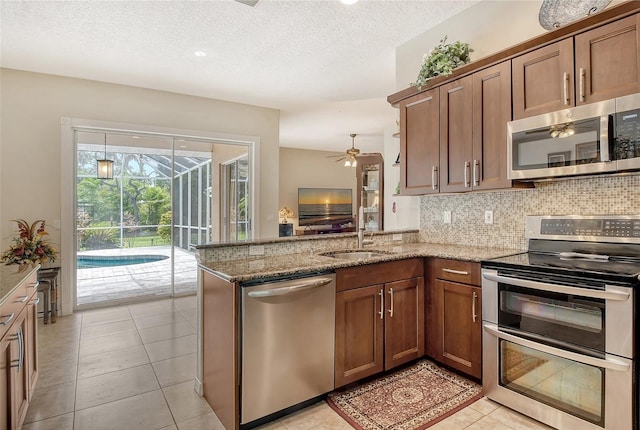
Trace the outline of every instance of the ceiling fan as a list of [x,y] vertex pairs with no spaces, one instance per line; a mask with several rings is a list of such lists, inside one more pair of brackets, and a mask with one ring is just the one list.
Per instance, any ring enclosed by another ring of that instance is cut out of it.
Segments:
[[344,155],[337,155],[327,156],[327,158],[333,158],[340,157],[335,161],[338,162],[345,160],[345,167],[356,167],[357,163],[356,158],[360,153],[360,150],[353,145],[355,145],[354,141],[357,134],[353,133],[349,135],[352,139],[352,144],[351,148],[347,149]]
[[573,135],[577,131],[584,129],[588,130],[591,128],[587,125],[582,125],[592,120],[588,119],[586,120],[563,123],[551,125],[551,126],[525,132],[525,134],[547,133],[552,138],[560,138],[567,137]]

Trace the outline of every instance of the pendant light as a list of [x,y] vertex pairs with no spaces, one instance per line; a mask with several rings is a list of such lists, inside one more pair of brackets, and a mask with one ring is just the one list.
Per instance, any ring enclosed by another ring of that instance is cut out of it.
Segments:
[[106,154],[107,139],[107,135],[105,132],[104,139],[104,159],[97,159],[97,179],[113,179],[113,160],[107,159]]

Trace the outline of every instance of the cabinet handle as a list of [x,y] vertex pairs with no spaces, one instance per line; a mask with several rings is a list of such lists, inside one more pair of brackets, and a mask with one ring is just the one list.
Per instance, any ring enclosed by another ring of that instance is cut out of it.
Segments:
[[24,356],[25,350],[24,352],[25,345],[24,338],[24,334],[22,330],[22,327],[19,327],[18,333],[19,337],[19,353],[20,351],[19,360],[19,365],[18,370],[20,370],[24,364]]
[[444,268],[443,267],[442,271],[448,273],[460,275],[468,275],[470,274],[466,271],[461,271],[452,269]]
[[438,189],[438,168],[437,166],[433,166],[432,169],[432,189],[434,190]]
[[380,319],[384,319],[384,294],[383,289],[380,289],[379,294],[381,303],[380,304],[380,312],[379,310]]
[[464,167],[464,187],[468,187],[470,186],[470,182],[469,178],[470,174],[470,162],[466,161],[465,160]]
[[22,297],[22,298],[15,301],[15,303],[24,303],[28,300],[29,296],[27,295],[23,296]]
[[579,72],[579,88],[580,92],[579,99],[582,103],[585,99],[585,69],[580,67]]
[[40,297],[36,297],[31,303],[30,301],[30,304],[35,306],[39,304],[40,302]]
[[390,310],[389,308],[390,317],[393,317],[394,306],[394,302],[393,297],[394,299],[393,292],[393,288],[389,288],[390,300]]
[[478,314],[477,316],[476,307],[477,297],[478,297],[476,292],[473,292],[472,312],[472,320],[475,324]]
[[39,286],[39,281],[37,281],[33,283],[28,285],[28,287],[33,288],[35,288]]
[[565,105],[569,105],[569,75],[566,71],[563,74],[563,104]]
[[479,167],[480,163],[479,160],[474,160],[474,164],[473,177],[474,186],[479,186]]
[[3,321],[0,321],[0,325],[4,326],[10,323],[13,319],[15,315],[15,313],[12,313],[8,316],[2,316],[8,318]]

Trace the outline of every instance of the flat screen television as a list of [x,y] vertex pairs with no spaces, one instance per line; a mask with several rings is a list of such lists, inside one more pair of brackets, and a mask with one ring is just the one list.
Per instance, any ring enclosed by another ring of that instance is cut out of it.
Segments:
[[330,225],[336,227],[353,222],[352,199],[352,189],[322,188],[298,188],[298,220],[300,226],[307,226]]

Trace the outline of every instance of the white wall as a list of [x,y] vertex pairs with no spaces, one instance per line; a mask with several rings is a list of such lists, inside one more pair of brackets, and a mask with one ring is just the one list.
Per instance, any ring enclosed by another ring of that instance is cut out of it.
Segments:
[[[0,234],[3,246],[7,244],[13,228],[9,220],[17,218],[32,220],[41,218],[50,223],[61,218],[61,172],[60,162],[61,158],[60,125],[61,117],[70,117],[233,134],[259,136],[261,149],[259,186],[261,212],[259,222],[261,237],[277,236],[278,181],[274,177],[278,170],[279,111],[270,109],[178,94],[99,82],[5,69],[0,69],[1,121],[0,145],[2,186],[1,190]],[[51,240],[60,244],[60,231],[51,231]]]
[[[330,156],[339,155],[341,153],[288,148],[280,148],[280,195],[278,208],[285,206],[294,211],[294,219],[290,222],[294,223],[294,228],[298,228],[297,215],[298,187],[319,188],[350,188],[354,190],[357,186],[355,168],[345,167],[343,162],[335,162],[336,158],[326,158]],[[353,200],[355,213],[356,196],[354,191]]]

